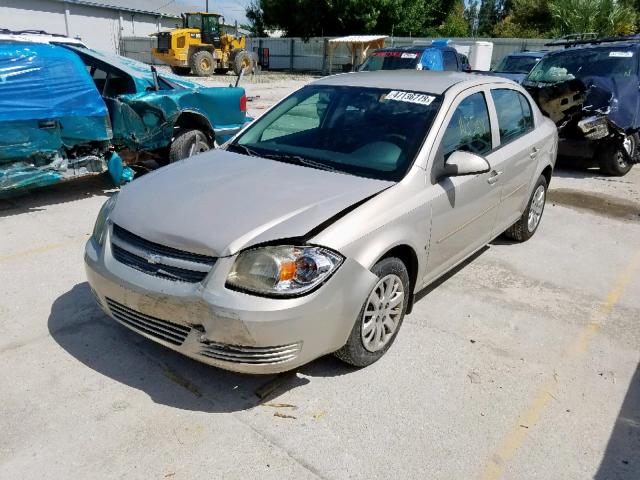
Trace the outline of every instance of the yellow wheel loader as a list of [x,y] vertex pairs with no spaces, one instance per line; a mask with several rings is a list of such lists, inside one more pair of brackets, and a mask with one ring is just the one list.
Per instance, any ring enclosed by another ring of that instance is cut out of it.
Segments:
[[157,33],[157,47],[152,49],[152,55],[170,65],[173,72],[182,75],[192,73],[198,76],[207,76],[214,73],[225,74],[231,69],[238,75],[244,70],[244,74],[253,73],[258,67],[257,55],[246,50],[246,37],[228,33],[223,24],[224,19],[220,14],[199,12],[182,14],[182,28]]

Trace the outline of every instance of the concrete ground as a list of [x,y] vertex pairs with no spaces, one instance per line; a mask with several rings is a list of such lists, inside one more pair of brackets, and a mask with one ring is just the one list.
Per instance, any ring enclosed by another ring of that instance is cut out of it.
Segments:
[[[539,232],[528,242],[516,245],[500,238],[435,286],[423,292],[390,351],[380,362],[361,370],[350,369],[331,357],[322,358],[289,375],[261,377],[233,374],[192,361],[144,339],[107,318],[94,303],[84,276],[82,254],[96,215],[111,190],[100,178],[45,189],[0,204],[0,479],[128,478],[133,479],[249,478],[402,479],[639,479],[640,469],[640,166],[623,178],[605,178],[596,171],[557,169]],[[250,104],[254,113],[308,80],[288,78],[276,84],[246,83],[248,94],[261,96]]]

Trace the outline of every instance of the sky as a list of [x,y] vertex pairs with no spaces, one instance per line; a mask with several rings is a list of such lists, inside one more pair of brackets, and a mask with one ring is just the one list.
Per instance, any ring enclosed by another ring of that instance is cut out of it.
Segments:
[[[231,24],[237,20],[239,24],[244,24],[248,23],[245,14],[246,7],[250,2],[250,0],[209,0],[209,11],[223,14],[227,24]],[[175,5],[181,7],[185,11],[204,11],[206,0],[176,0]]]

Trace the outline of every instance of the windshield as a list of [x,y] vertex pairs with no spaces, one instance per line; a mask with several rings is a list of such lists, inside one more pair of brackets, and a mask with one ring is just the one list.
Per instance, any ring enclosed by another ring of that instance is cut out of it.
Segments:
[[322,169],[332,170],[365,177],[396,181],[400,180],[411,166],[441,104],[441,97],[424,93],[372,88],[326,86],[308,86],[293,94],[256,121],[234,142],[227,146],[229,150]]
[[530,73],[526,80],[535,82],[552,83],[561,82],[593,76],[629,76],[637,74],[637,61],[632,50],[619,47],[617,48],[582,49],[571,49],[564,51],[560,54],[550,55],[543,58]]
[[365,71],[391,70],[408,69],[416,69],[420,55],[418,52],[384,51],[380,52],[374,52],[366,61],[360,70]]
[[529,73],[539,60],[542,57],[524,56],[507,56],[502,59],[494,69],[495,72],[506,73],[518,73],[525,74]]
[[202,21],[201,16],[200,14],[186,14],[185,28],[196,29],[200,29],[202,25]]

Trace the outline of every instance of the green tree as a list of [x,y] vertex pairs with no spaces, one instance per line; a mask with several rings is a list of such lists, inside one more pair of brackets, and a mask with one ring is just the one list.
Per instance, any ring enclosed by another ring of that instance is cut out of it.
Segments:
[[471,35],[475,36],[477,29],[479,6],[478,0],[470,0],[464,13]]
[[463,0],[459,0],[453,7],[451,11],[447,16],[442,24],[435,29],[435,33],[437,36],[448,37],[467,37],[470,33],[469,25],[465,16],[465,9]]
[[498,20],[498,8],[496,0],[482,0],[478,15],[478,35],[483,36],[491,36],[494,28]]
[[252,35],[262,37],[266,36],[266,31],[263,14],[260,4],[258,0],[252,0],[250,4],[246,7],[246,16],[249,22],[249,30],[251,31]]
[[554,22],[555,33],[561,35],[565,34],[594,32],[600,35],[624,35],[632,33],[635,28],[636,13],[632,8],[616,0],[550,0],[549,9]]
[[255,0],[247,9],[247,16],[255,30],[259,31],[259,22],[262,21],[262,29],[279,29],[284,31],[287,36],[299,36],[305,38],[324,35],[329,36],[352,34],[375,33],[414,36],[424,35],[426,31],[442,24],[458,0]]

